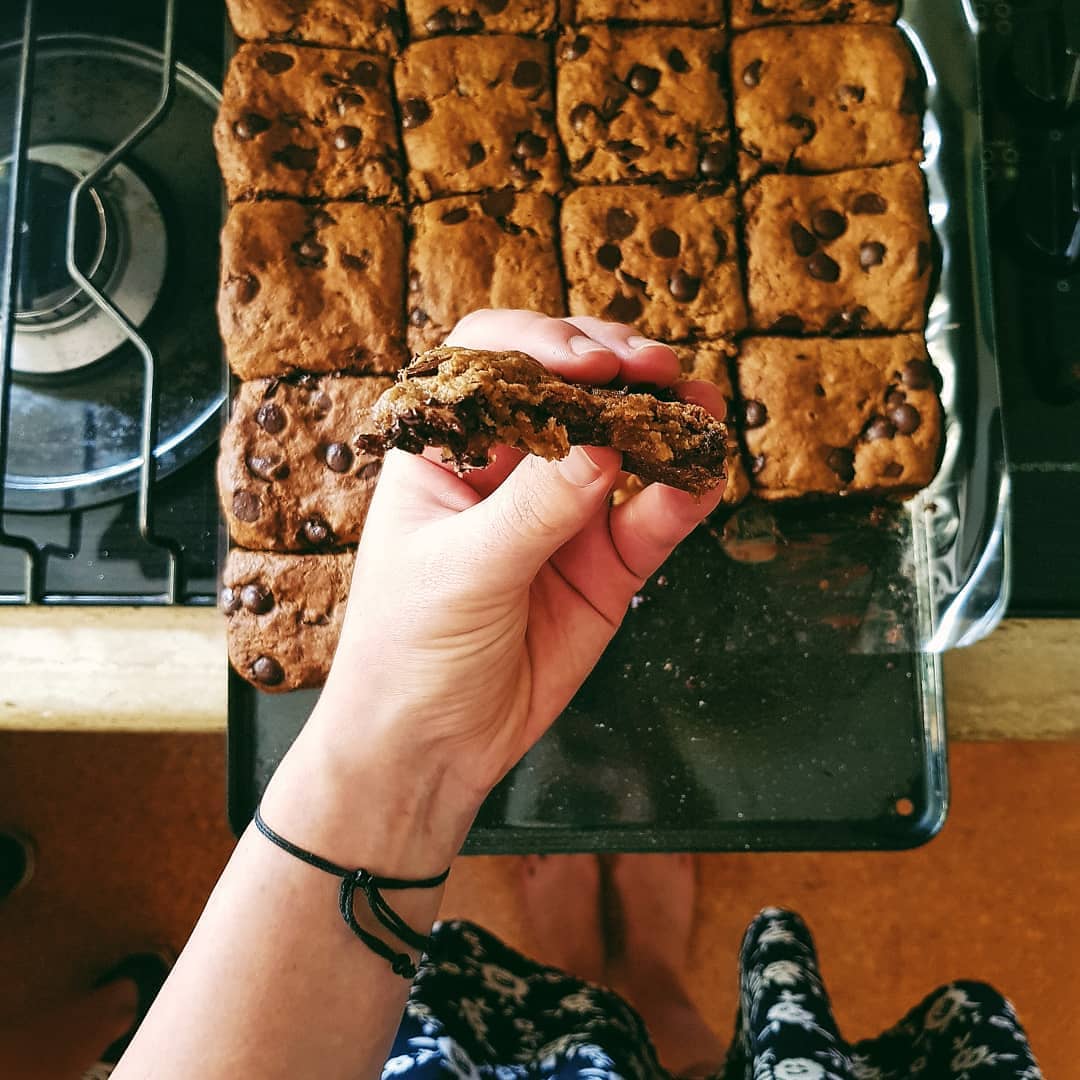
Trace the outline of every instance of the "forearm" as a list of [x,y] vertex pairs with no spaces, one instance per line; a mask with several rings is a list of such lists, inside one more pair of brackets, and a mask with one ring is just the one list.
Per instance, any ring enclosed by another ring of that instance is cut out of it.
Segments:
[[[339,878],[307,865],[272,844],[251,827],[241,839],[179,961],[116,1073],[117,1080],[139,1077],[378,1077],[402,1014],[409,984],[351,933],[338,912]],[[467,822],[445,823],[430,802],[437,784],[420,774],[405,776],[379,757],[338,773],[320,741],[302,739],[281,765],[262,806],[267,823],[284,837],[345,867],[363,867],[383,876],[426,878],[443,870],[461,842]],[[442,889],[389,891],[387,901],[413,928],[426,935],[437,912]],[[361,924],[400,950],[409,951],[369,916],[363,896],[358,891],[355,910]]]

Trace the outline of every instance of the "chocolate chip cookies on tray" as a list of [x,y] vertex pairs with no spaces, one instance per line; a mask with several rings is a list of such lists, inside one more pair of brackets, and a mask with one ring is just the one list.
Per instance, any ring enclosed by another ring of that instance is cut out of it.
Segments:
[[730,402],[726,500],[913,492],[933,479],[943,430],[937,375],[923,343],[933,252],[921,158],[921,76],[888,0],[401,0],[227,0],[239,44],[228,71],[214,136],[230,206],[223,233],[219,316],[229,363],[241,383],[222,445],[218,483],[235,548],[225,567],[223,600],[233,664],[239,673],[267,691],[319,685],[324,680],[343,612],[351,559],[380,467],[365,435],[372,405],[414,353],[438,346],[459,317],[480,307],[524,307],[556,315],[594,313],[675,345],[688,375],[714,381]]

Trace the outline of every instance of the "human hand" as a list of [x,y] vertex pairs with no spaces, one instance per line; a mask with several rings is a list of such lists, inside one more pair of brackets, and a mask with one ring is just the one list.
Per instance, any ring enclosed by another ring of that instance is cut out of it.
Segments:
[[[562,712],[616,631],[633,596],[680,540],[717,506],[723,484],[698,501],[685,492],[656,483],[613,509],[608,495],[619,474],[620,455],[612,449],[574,447],[567,458],[553,463],[500,446],[490,466],[459,477],[432,457],[390,451],[363,531],[341,639],[326,687],[307,729],[323,738],[342,769],[378,762],[381,774],[425,790],[448,844],[459,843],[486,794]],[[463,347],[522,350],[563,376],[579,382],[673,384],[681,369],[670,348],[638,337],[630,328],[590,318],[559,320],[524,311],[481,311],[459,322],[446,343]],[[723,416],[724,399],[711,383],[681,383],[677,394]]]

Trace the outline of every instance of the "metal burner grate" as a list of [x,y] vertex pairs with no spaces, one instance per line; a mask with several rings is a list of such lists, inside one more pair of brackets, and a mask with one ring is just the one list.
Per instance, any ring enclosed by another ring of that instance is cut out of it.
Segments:
[[[157,84],[157,101],[139,109],[127,135],[113,135],[97,152],[83,149],[80,160],[57,159],[55,153],[73,148],[43,144],[35,122],[35,141],[31,137],[31,118],[45,91],[39,81],[48,66],[43,50],[58,39],[45,34],[41,0],[25,0],[13,50],[18,49],[10,158],[6,159],[7,198],[2,209],[3,274],[0,278],[0,550],[9,560],[22,559],[21,591],[3,590],[3,602],[30,604],[90,599],[50,594],[46,581],[50,548],[27,523],[26,509],[69,512],[94,503],[94,496],[58,490],[40,505],[27,505],[14,459],[29,442],[24,423],[21,441],[12,400],[42,375],[67,374],[66,365],[90,364],[118,345],[131,352],[131,391],[127,400],[130,450],[121,483],[119,467],[98,469],[105,480],[97,491],[97,502],[124,496],[133,499],[138,536],[165,568],[148,595],[99,596],[97,600],[165,604],[206,602],[205,596],[190,594],[185,543],[160,526],[165,515],[157,482],[186,459],[175,447],[197,423],[210,430],[218,402],[198,403],[199,416],[177,434],[175,400],[183,399],[191,409],[196,399],[187,386],[175,386],[173,347],[163,359],[161,347],[143,324],[165,277],[165,234],[147,236],[162,225],[141,215],[136,257],[145,260],[147,248],[158,265],[140,266],[151,293],[139,295],[107,278],[113,252],[106,252],[107,216],[96,191],[113,184],[156,210],[153,197],[133,169],[133,154],[175,110],[178,66],[191,81],[176,52],[177,0],[163,0],[160,51],[141,50],[142,63],[149,66],[150,95]],[[50,216],[59,221],[52,275],[37,292],[26,288],[34,269],[26,215]],[[37,330],[42,323],[66,324],[78,322],[94,344],[82,359],[59,355]],[[204,432],[183,454],[192,455],[213,439]],[[67,443],[55,441],[53,455],[67,453]],[[160,421],[163,394],[167,395],[166,418]],[[223,375],[219,392],[223,399],[227,383]],[[50,434],[34,432],[43,444]]]

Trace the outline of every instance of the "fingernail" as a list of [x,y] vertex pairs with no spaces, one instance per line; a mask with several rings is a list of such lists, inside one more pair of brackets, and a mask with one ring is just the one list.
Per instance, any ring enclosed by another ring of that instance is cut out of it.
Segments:
[[570,338],[568,342],[568,346],[573,353],[579,356],[597,352],[609,352],[611,351],[593,339],[583,335],[577,335]]
[[601,474],[602,470],[588,454],[585,448],[578,446],[574,446],[567,457],[559,461],[559,468],[566,479],[576,486],[585,487],[594,482]]
[[627,344],[631,349],[636,350],[648,347],[661,346],[668,348],[671,347],[659,341],[641,336],[630,336],[627,340]]

